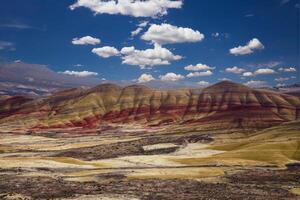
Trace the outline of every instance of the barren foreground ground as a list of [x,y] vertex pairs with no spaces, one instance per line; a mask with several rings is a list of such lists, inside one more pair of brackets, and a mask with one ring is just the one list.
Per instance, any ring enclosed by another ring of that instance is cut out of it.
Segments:
[[205,131],[191,126],[181,127],[147,128],[132,125],[119,127],[111,126],[96,130],[69,129],[63,130],[20,132],[4,132],[0,134],[0,199],[101,199],[105,200],[112,199],[212,199],[295,199],[300,198],[300,128],[299,121],[259,131]]

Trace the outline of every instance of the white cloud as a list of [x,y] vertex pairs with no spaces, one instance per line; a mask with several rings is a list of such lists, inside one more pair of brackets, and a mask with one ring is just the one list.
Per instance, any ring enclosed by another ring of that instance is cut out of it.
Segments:
[[138,78],[138,82],[141,83],[149,82],[150,81],[155,80],[155,78],[150,74],[143,74]]
[[214,69],[214,68],[204,64],[198,63],[200,64],[194,65],[189,65],[183,68],[186,70],[189,71],[197,71],[206,70],[210,70]]
[[67,70],[63,72],[58,72],[62,74],[70,75],[78,77],[83,77],[96,76],[99,74],[95,72],[85,71],[71,71]]
[[227,78],[220,78],[217,80],[222,81],[231,81],[231,79]]
[[212,33],[212,37],[215,37],[216,38],[220,36],[220,33],[216,32],[217,33]]
[[126,47],[122,48],[121,53],[123,54],[122,58],[123,62],[121,63],[125,64],[139,66],[142,68],[146,68],[144,67],[149,66],[151,67],[157,65],[169,65],[171,61],[174,61],[182,59],[182,57],[178,55],[174,55],[171,51],[156,44],[153,49],[139,50],[137,50],[133,47]]
[[245,77],[250,77],[255,75],[251,72],[244,72],[243,75]]
[[134,53],[135,49],[136,48],[132,46],[130,47],[124,47],[121,49],[121,53],[126,55],[129,54]]
[[258,75],[262,75],[273,74],[277,73],[272,69],[266,68],[261,68],[263,69],[259,69],[254,72],[244,72],[242,75],[245,77],[250,77]]
[[179,27],[168,24],[164,24],[158,25],[154,24],[149,27],[149,28],[146,33],[143,34],[141,38],[144,40],[163,45],[164,44],[184,43],[187,42],[198,42],[204,39],[204,35],[199,32],[192,29],[188,28]]
[[199,77],[210,76],[214,74],[209,70],[202,72],[196,72],[190,73],[186,76],[189,78],[195,77]]
[[285,77],[279,77],[281,78],[276,78],[275,81],[280,82],[287,81],[291,79],[287,77],[283,78]]
[[161,77],[159,78],[163,81],[169,82],[170,81],[177,81],[185,78],[183,77],[185,76],[183,76],[179,74],[172,73],[168,73],[164,75],[159,76]]
[[0,50],[15,50],[14,43],[5,41],[0,41]]
[[119,1],[111,0],[77,0],[77,2],[69,7],[73,10],[79,7],[84,7],[89,9],[96,14],[109,14],[113,15],[114,14],[127,15],[135,17],[155,17],[165,15],[168,13],[168,9],[177,9],[181,8],[183,4],[183,0],[151,0],[147,1],[141,0],[117,0]]
[[272,74],[277,73],[272,69],[264,68],[266,69],[262,68],[264,69],[259,69],[254,72],[254,75],[259,75]]
[[278,87],[283,87],[287,85],[283,83],[279,83],[275,86]]
[[292,67],[289,67],[285,68],[279,68],[279,71],[288,72],[296,72],[297,71],[296,68]]
[[133,37],[139,34],[143,29],[144,28],[138,27],[137,29],[131,32],[131,36]]
[[253,39],[249,41],[247,45],[243,46],[239,46],[231,49],[229,51],[230,53],[236,56],[241,55],[251,54],[255,51],[253,50],[259,50],[264,49],[264,45],[256,38],[253,38]]
[[146,27],[149,23],[149,21],[144,21],[140,22],[141,23],[137,26],[140,27]]
[[89,36],[83,36],[85,37],[77,38],[73,38],[72,43],[72,44],[77,45],[96,45],[101,43],[100,39]]
[[246,81],[245,85],[251,87],[265,87],[266,86],[266,82],[264,81],[259,81],[261,80],[255,81],[256,80],[251,80],[247,82]]
[[219,39],[224,38],[226,39],[230,37],[231,36],[227,33],[214,32],[216,33],[212,33],[211,36],[216,39],[217,39],[221,40]]
[[96,54],[101,57],[105,58],[109,58],[110,57],[119,55],[119,51],[116,48],[108,46],[104,46],[106,47],[96,48],[92,49],[92,53]]
[[196,83],[201,87],[206,87],[210,85],[210,83],[205,81],[200,81]]
[[244,72],[245,72],[245,70],[236,66],[233,67],[224,69],[226,70],[224,71],[231,73],[240,74]]
[[135,29],[135,30],[131,32],[131,37],[133,37],[139,34],[143,31],[144,27],[146,27],[148,25],[149,21],[143,21],[139,23],[137,27],[137,29]]

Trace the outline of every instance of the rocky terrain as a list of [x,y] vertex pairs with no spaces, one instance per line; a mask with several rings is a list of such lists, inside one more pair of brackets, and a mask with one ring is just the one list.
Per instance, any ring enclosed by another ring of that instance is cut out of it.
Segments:
[[135,200],[143,199],[147,200],[154,199],[237,199],[263,199],[267,200],[280,199],[298,199],[300,194],[300,122],[296,121],[265,129],[251,132],[220,130],[211,131],[198,129],[191,125],[183,126],[147,127],[126,125],[106,127],[105,131],[99,132],[95,129],[84,129],[80,128],[56,130],[37,130],[25,135],[0,132],[0,199],[42,200],[47,199],[81,200],[86,199],[122,200],[126,199]]
[[90,89],[74,88],[55,93],[48,97],[36,98],[3,95],[0,99],[0,199],[42,200],[47,199],[102,200],[199,199],[255,199],[273,200],[278,199],[299,200],[300,190],[300,124],[299,117],[300,101],[299,97],[266,90],[257,90],[241,85],[225,81],[203,89],[158,90],[138,85],[123,87],[111,84],[104,84]]

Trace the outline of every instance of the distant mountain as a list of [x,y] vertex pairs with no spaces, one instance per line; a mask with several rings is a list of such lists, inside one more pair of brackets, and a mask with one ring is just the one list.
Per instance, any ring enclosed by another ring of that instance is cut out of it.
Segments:
[[8,63],[0,64],[0,94],[13,95],[25,95],[36,96],[48,94],[54,91],[68,88],[84,86],[94,86],[102,82],[99,78],[81,77],[77,77],[58,73],[51,70],[44,65],[30,64],[19,62],[17,63]]
[[258,128],[295,120],[300,118],[300,99],[297,97],[267,90],[260,90],[252,89],[243,85],[224,81],[203,89],[187,89],[165,90],[152,89],[141,85],[135,85],[124,87],[112,84],[103,84],[90,89],[73,89],[56,93],[48,97],[30,101],[22,99],[18,100],[7,98],[0,108],[0,127],[3,129],[11,127],[20,128],[36,128],[40,129],[74,127],[97,127],[104,123],[139,123],[147,125],[156,126],[164,124],[193,124],[212,128]]
[[275,88],[277,89],[281,92],[283,93],[292,95],[300,97],[300,83],[296,83],[294,84],[288,85]]

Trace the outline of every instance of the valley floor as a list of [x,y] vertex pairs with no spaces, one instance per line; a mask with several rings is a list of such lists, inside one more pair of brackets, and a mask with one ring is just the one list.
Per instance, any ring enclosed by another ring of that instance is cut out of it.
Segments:
[[62,199],[66,200],[75,199],[100,199],[107,200],[142,199],[237,199],[300,199],[300,122],[293,122],[259,131],[229,131],[202,130],[198,127],[186,126],[155,128],[147,128],[133,125],[129,126],[111,126],[96,130],[73,129],[21,132],[6,132],[0,133],[0,199]]

